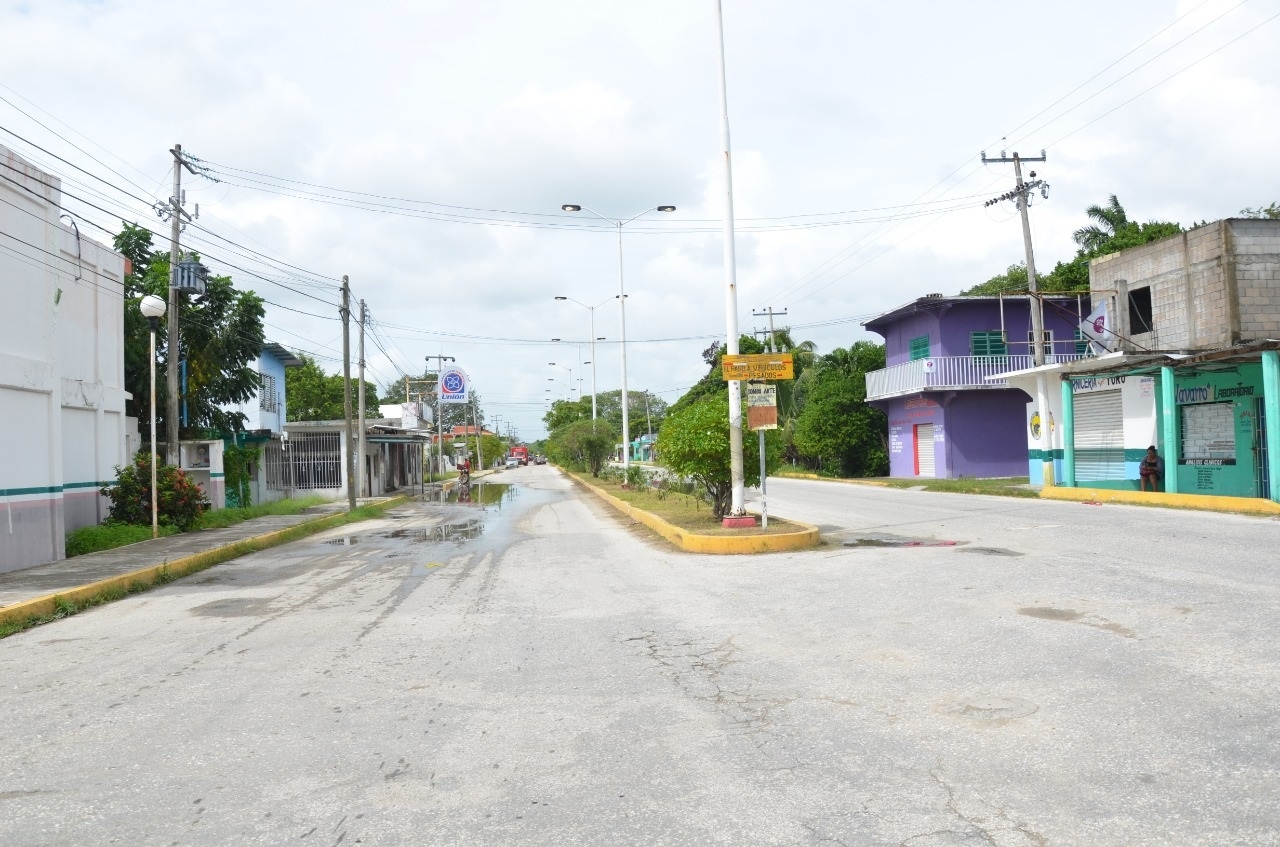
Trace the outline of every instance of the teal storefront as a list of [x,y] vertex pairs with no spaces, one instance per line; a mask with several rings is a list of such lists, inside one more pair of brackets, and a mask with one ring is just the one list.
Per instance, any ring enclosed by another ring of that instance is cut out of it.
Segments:
[[1231,367],[1177,374],[1173,384],[1179,447],[1175,458],[1166,450],[1166,473],[1177,473],[1176,490],[1183,493],[1252,497],[1270,497],[1262,364],[1242,363]]

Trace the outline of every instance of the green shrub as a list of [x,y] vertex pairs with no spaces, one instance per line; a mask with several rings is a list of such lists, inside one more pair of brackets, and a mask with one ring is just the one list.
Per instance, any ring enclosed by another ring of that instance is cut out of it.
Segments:
[[[117,469],[117,484],[100,489],[100,493],[109,498],[111,503],[108,521],[113,523],[140,526],[151,526],[150,453],[138,452],[132,465]],[[180,469],[166,464],[157,468],[158,518],[159,523],[186,531],[198,526],[204,507],[205,495],[201,487]]]
[[[66,554],[68,558],[98,551],[110,549],[146,540],[151,539],[150,519],[148,511],[147,526],[141,526],[107,523],[101,525],[84,527],[68,533],[66,537]],[[161,527],[160,535],[169,535],[177,531],[174,527]]]

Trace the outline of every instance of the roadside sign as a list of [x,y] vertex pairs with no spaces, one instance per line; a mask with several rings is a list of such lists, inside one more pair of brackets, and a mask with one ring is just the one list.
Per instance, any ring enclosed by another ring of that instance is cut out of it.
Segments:
[[761,354],[723,355],[722,360],[723,380],[728,381],[767,380],[789,380],[794,378],[793,360],[791,353],[767,353]]
[[752,431],[778,428],[777,417],[777,391],[776,386],[762,383],[749,383],[746,387],[748,428]]

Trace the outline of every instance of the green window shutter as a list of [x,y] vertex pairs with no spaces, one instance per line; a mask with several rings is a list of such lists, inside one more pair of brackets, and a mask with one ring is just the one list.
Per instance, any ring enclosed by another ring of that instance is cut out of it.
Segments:
[[913,361],[929,358],[930,354],[930,340],[928,335],[924,335],[911,339],[910,344],[910,359]]
[[1087,355],[1089,352],[1089,341],[1084,335],[1081,329],[1076,328],[1074,336],[1075,344],[1075,353],[1081,355]]
[[975,357],[984,357],[1003,356],[1008,353],[1002,332],[998,331],[981,331],[970,333],[970,347],[971,355]]

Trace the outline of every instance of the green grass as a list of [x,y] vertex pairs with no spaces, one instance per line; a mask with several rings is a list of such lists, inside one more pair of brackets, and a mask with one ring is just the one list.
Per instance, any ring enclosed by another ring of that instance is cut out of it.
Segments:
[[[66,535],[66,554],[67,558],[110,549],[151,539],[151,527],[119,524],[104,524],[78,529]],[[198,529],[224,528],[254,518],[272,515],[292,515],[328,501],[315,495],[295,499],[278,501],[246,507],[208,511],[202,517]],[[169,536],[179,533],[176,528],[169,526],[160,526],[160,536]]]
[[[119,547],[151,539],[151,527],[117,524],[104,524],[95,526],[84,527],[67,534],[66,541],[66,554],[68,558],[85,554]],[[162,537],[178,533],[177,528],[161,526],[159,530]]]
[[803,527],[771,515],[768,529],[764,530],[758,525],[753,529],[726,529],[719,519],[715,518],[709,503],[697,496],[673,491],[666,492],[664,497],[651,487],[636,489],[623,489],[618,482],[591,477],[589,473],[568,472],[578,479],[638,508],[651,513],[680,528],[702,535],[769,535],[801,531]]
[[[153,587],[171,582],[179,577],[163,569],[150,583],[139,580],[132,581],[127,588],[117,587],[105,590],[83,601],[74,602],[61,597],[54,597],[54,612],[45,615],[35,616],[18,620],[0,621],[0,639],[34,627],[72,616],[88,609],[115,601],[130,595],[147,591]],[[151,529],[147,528],[149,538]]]
[[277,501],[245,507],[227,508],[205,512],[201,517],[199,528],[204,529],[222,528],[254,518],[275,515],[293,515],[315,506],[329,502],[318,496],[307,496],[298,498]]
[[877,480],[883,485],[903,489],[921,489],[932,492],[982,494],[1015,497],[1034,498],[1039,496],[1037,491],[1026,487],[1029,481],[1027,477],[1005,478],[918,479],[889,479]]

